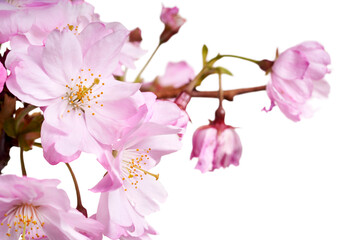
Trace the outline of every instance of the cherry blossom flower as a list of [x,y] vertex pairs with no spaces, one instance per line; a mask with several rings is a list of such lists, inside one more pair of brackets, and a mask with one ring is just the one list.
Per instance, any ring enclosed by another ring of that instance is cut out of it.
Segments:
[[39,239],[44,239],[55,240],[62,239],[71,240],[75,239],[79,240],[102,239],[102,234],[103,226],[98,222],[92,219],[88,219],[76,210],[70,207],[70,202],[66,193],[62,190],[56,187],[61,182],[57,180],[40,180],[24,177],[18,177],[14,175],[2,175],[0,178],[0,239],[19,239],[20,236],[22,240]]
[[84,26],[96,18],[93,7],[89,4],[82,1],[54,0],[8,0],[0,2],[0,43],[6,42],[13,36],[20,34],[25,34],[28,39],[32,44],[41,45],[48,34],[56,28],[62,30],[66,28],[76,33],[80,32]]
[[168,62],[164,75],[159,77],[158,79],[158,83],[162,86],[167,87],[167,86],[171,86],[175,88],[178,88],[190,82],[195,76],[194,70],[184,61],[183,61],[175,63],[173,62]]
[[131,96],[139,90],[139,84],[118,82],[114,79],[112,74],[118,65],[121,50],[129,32],[120,23],[116,32],[101,23],[90,23],[79,35],[75,35],[70,31],[53,31],[46,40],[45,46],[29,46],[26,53],[13,51],[8,56],[6,63],[12,72],[7,81],[7,85],[10,91],[20,99],[36,106],[45,107],[44,114],[45,121],[42,126],[42,141],[45,157],[52,165],[62,161],[68,162],[77,158],[81,151],[97,154],[102,151],[102,144],[111,144],[116,141],[122,128],[127,126],[127,119],[137,112],[137,107]]
[[[139,93],[136,95],[137,101],[144,103],[139,108],[138,113],[128,120],[136,124],[127,128],[123,129],[119,140],[114,142],[111,150],[105,151],[99,160],[108,171],[108,173],[93,190],[102,192],[112,190],[121,187],[125,189],[132,185],[133,181],[138,181],[146,175],[150,175],[157,180],[158,176],[147,171],[158,163],[162,156],[179,150],[181,146],[180,140],[177,134],[181,129],[173,126],[172,123],[181,117],[181,111],[175,104],[169,101],[156,100],[156,96],[152,93]],[[134,169],[133,175],[129,173],[128,169]],[[135,176],[129,178],[130,174]],[[114,158],[114,151],[117,153]]]
[[179,129],[170,125],[180,114],[180,110],[175,104],[169,101],[156,101],[155,95],[151,93],[141,93],[144,103],[139,109],[139,113],[133,117],[141,120],[136,125],[124,131],[121,138],[113,146],[114,151],[105,151],[104,158],[100,161],[108,171],[106,175],[92,190],[102,192],[97,212],[96,219],[106,226],[104,234],[112,239],[143,239],[148,239],[148,234],[157,234],[146,222],[144,218],[147,215],[159,209],[158,203],[162,202],[166,199],[167,193],[158,180],[160,174],[155,174],[151,170],[160,160],[163,155],[177,151],[181,145],[178,135]]
[[329,84],[322,79],[329,71],[327,67],[330,63],[330,58],[322,45],[317,42],[305,42],[286,50],[280,54],[273,64],[271,72],[271,79],[267,86],[267,91],[268,95],[271,100],[271,105],[270,109],[265,111],[270,111],[276,104],[285,115],[285,116],[294,121],[298,121],[303,117],[308,117],[312,115],[314,111],[312,104],[316,98],[320,99],[328,96],[330,89]]
[[193,149],[191,155],[191,159],[195,157],[200,158],[195,168],[198,169],[203,173],[208,171],[212,171],[221,167],[227,167],[231,165],[239,166],[239,162],[242,152],[242,146],[239,137],[234,128],[224,123],[224,115],[218,113],[218,110],[214,121],[210,121],[209,125],[199,127],[195,132],[193,136]]
[[0,65],[0,92],[2,92],[3,88],[4,85],[7,78],[7,71],[2,64],[1,62]]
[[165,25],[164,31],[162,33],[160,37],[160,43],[164,43],[168,41],[171,37],[177,33],[182,25],[184,24],[186,20],[179,15],[178,16],[179,9],[176,7],[171,8],[167,8],[163,6],[160,18],[161,20]]

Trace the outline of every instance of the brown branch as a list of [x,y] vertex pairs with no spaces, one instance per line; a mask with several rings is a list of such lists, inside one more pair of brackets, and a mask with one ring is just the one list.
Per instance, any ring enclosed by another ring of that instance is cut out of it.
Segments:
[[[175,98],[188,86],[186,85],[185,85],[179,88],[166,87],[162,87],[156,86],[156,87],[149,85],[144,85],[141,89],[142,92],[150,91],[155,93],[159,99],[174,98]],[[224,91],[224,99],[228,100],[229,101],[233,101],[233,98],[237,95],[253,92],[266,90],[266,85],[261,86],[248,88],[244,88],[228,90]],[[194,90],[191,94],[193,98],[194,97],[216,98],[218,98],[218,91],[198,91]]]
[[[247,93],[261,91],[266,90],[266,85],[261,86],[248,88],[245,88],[235,89],[223,91],[224,97],[224,99],[231,101],[233,101],[233,98],[237,95],[239,95]],[[218,98],[218,91],[193,91],[192,93],[192,97],[201,97],[214,98]]]

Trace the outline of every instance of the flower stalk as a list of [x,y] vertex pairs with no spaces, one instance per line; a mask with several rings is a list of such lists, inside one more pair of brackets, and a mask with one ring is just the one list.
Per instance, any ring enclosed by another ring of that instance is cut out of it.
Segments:
[[26,167],[25,169],[24,154],[24,150],[21,146],[20,149],[20,158],[21,168],[22,174],[23,176],[27,176]]
[[156,53],[160,47],[162,43],[160,41],[159,43],[148,60],[138,74],[134,82],[137,83],[141,83],[143,82],[141,78],[141,76],[144,71],[147,67],[150,62],[153,58]]
[[73,171],[69,163],[65,163],[72,177],[74,184],[74,185],[76,192],[77,201],[77,205],[76,209],[82,213],[86,218],[87,216],[87,212],[86,208],[84,208],[82,204],[80,192],[77,180]]

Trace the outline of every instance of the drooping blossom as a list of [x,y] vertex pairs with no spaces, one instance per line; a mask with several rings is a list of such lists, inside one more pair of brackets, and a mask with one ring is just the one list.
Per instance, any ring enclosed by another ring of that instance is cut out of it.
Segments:
[[270,111],[273,106],[277,105],[285,115],[285,116],[294,121],[298,121],[303,117],[311,116],[314,110],[312,104],[313,100],[317,98],[326,98],[330,90],[329,84],[323,80],[324,77],[329,71],[327,67],[330,63],[330,58],[322,45],[317,42],[304,42],[285,51],[278,56],[273,65],[271,71],[271,79],[267,86],[267,93],[271,101],[271,106]]
[[169,62],[166,67],[165,74],[157,79],[159,84],[164,87],[171,86],[175,88],[181,87],[182,86],[190,82],[195,76],[194,70],[184,61],[180,61],[182,62]]
[[92,219],[88,219],[75,209],[71,208],[69,199],[66,192],[56,187],[61,182],[57,180],[40,180],[24,177],[18,177],[14,175],[2,175],[0,178],[0,239],[19,239],[20,236],[22,240],[40,239],[57,240],[61,239],[66,240],[79,240],[102,239],[102,234],[103,226],[98,222]]
[[11,70],[11,74],[6,82],[10,91],[20,99],[36,106],[44,107],[44,121],[41,132],[42,142],[45,157],[52,165],[62,161],[68,162],[77,158],[81,151],[97,154],[102,151],[102,144],[112,144],[117,138],[122,128],[127,126],[127,119],[137,112],[137,107],[131,96],[139,90],[138,84],[120,82],[115,80],[112,74],[118,65],[121,50],[129,32],[123,27],[118,27],[116,32],[101,23],[90,23],[79,35],[75,35],[70,31],[53,31],[46,40],[45,46],[29,46],[26,51],[22,50],[19,52],[13,51],[8,55],[6,63]]
[[203,173],[217,169],[221,167],[225,168],[231,165],[238,166],[242,151],[242,146],[238,135],[233,127],[225,124],[224,121],[224,113],[221,107],[216,111],[216,116],[214,121],[210,121],[211,124],[198,128],[193,135],[193,147],[191,155],[191,159],[195,157],[199,158],[196,168],[200,170]]
[[178,14],[179,10],[177,7],[169,8],[167,8],[163,6],[162,11],[160,17],[161,21],[165,24],[165,28],[160,36],[160,43],[164,43],[168,41],[171,37],[177,33],[182,25],[187,21]]
[[4,85],[7,78],[7,71],[2,64],[1,62],[0,65],[0,92],[2,92],[3,88]]
[[142,93],[145,104],[140,107],[139,112],[134,118],[140,118],[137,125],[130,128],[123,132],[122,138],[113,145],[113,151],[105,152],[105,159],[99,160],[109,172],[98,184],[93,190],[102,192],[96,218],[100,222],[107,226],[103,234],[115,240],[121,237],[126,237],[123,239],[147,239],[147,234],[155,234],[155,232],[146,222],[144,218],[147,215],[159,209],[158,203],[162,202],[166,199],[167,194],[162,185],[158,182],[159,174],[155,174],[151,170],[160,160],[163,155],[177,151],[181,145],[178,135],[179,129],[174,127],[170,124],[175,118],[180,116],[180,110],[174,103],[167,101],[156,101],[153,93]]
[[92,18],[96,18],[93,7],[89,4],[82,1],[54,0],[9,0],[0,2],[0,43],[6,42],[12,37],[19,34],[25,34],[31,44],[41,45],[48,34],[56,28],[62,30],[66,28],[76,33],[80,32],[84,26],[91,22]]

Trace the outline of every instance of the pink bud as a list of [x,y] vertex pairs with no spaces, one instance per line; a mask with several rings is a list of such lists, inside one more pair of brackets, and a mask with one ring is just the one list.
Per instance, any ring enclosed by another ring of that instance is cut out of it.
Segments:
[[165,25],[164,31],[162,33],[160,37],[160,43],[164,43],[168,41],[171,37],[179,31],[180,27],[184,24],[186,20],[179,15],[178,14],[179,9],[176,7],[170,8],[166,8],[163,6],[160,18],[161,20]]

